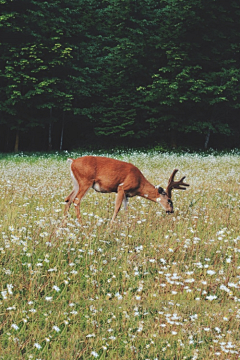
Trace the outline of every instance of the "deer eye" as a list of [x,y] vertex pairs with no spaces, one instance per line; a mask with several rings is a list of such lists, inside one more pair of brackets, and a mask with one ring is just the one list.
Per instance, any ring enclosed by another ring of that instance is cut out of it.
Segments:
[[165,195],[166,194],[163,188],[161,187],[159,187],[158,190],[159,194]]

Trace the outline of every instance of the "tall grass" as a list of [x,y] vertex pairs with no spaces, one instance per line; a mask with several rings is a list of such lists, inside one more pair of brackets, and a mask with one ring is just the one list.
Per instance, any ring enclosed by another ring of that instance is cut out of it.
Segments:
[[83,226],[76,221],[74,209],[70,211],[67,223],[63,225],[63,199],[72,189],[68,163],[64,162],[68,155],[2,157],[0,161],[0,251],[1,273],[0,308],[0,359],[160,359],[240,359],[240,334],[239,330],[240,310],[240,237],[239,226],[240,204],[240,154],[207,155],[189,154],[160,154],[154,152],[150,154],[138,153],[117,153],[110,156],[134,163],[152,183],[166,187],[168,178],[174,168],[178,168],[180,176],[186,175],[191,186],[186,192],[174,190],[173,197],[175,214],[167,216],[159,205],[141,198],[130,199],[128,213],[121,210],[113,226],[108,225],[114,209],[115,194],[99,194],[90,190],[81,204]]

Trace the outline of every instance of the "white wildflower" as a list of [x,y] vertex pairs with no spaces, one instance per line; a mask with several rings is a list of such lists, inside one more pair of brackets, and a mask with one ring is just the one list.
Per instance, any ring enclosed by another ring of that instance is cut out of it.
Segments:
[[54,285],[53,288],[55,290],[58,292],[60,291],[60,288],[56,285]]
[[7,289],[9,294],[12,295],[13,294],[12,289],[13,289],[13,285],[11,284],[7,284]]
[[217,296],[215,295],[210,295],[205,298],[210,301],[217,299]]
[[11,327],[16,330],[20,329],[19,328],[16,324],[12,324]]
[[55,332],[60,332],[60,328],[58,326],[54,325],[53,328],[53,330],[57,331]]
[[207,273],[209,275],[214,275],[216,272],[213,270],[207,270],[206,274]]
[[230,289],[228,289],[223,283],[220,287],[220,290],[223,290],[229,293],[230,293]]
[[7,298],[7,292],[8,291],[5,290],[1,291],[1,294],[4,300],[8,299]]
[[94,356],[96,358],[99,356],[97,352],[93,351],[92,350],[91,355]]

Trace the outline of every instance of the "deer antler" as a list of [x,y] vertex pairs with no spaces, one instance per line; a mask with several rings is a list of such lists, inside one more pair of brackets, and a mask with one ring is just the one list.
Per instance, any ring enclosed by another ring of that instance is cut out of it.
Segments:
[[174,189],[186,190],[186,186],[190,186],[182,181],[185,179],[185,176],[183,177],[178,181],[174,181],[174,177],[175,175],[178,171],[178,169],[175,169],[171,175],[169,179],[167,189],[166,187],[166,192],[169,198],[171,199],[171,190]]

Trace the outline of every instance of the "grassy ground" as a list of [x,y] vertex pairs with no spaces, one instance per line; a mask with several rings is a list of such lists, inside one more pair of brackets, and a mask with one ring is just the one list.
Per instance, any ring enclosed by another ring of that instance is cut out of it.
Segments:
[[121,210],[114,225],[109,226],[114,207],[115,194],[99,194],[90,190],[82,202],[81,210],[83,221],[82,227],[76,222],[73,208],[66,224],[62,226],[64,198],[70,192],[72,187],[68,164],[63,156],[36,156],[0,157],[0,251],[1,272],[0,295],[0,359],[95,359],[208,359],[240,359],[240,233],[239,228],[240,206],[240,156],[234,153],[216,156],[160,154],[124,153],[115,157],[134,163],[152,183],[166,187],[168,178],[174,168],[179,168],[179,176],[186,175],[191,187],[185,192],[175,190],[173,194],[175,214],[167,216],[159,205],[141,198],[130,199],[128,214]]

